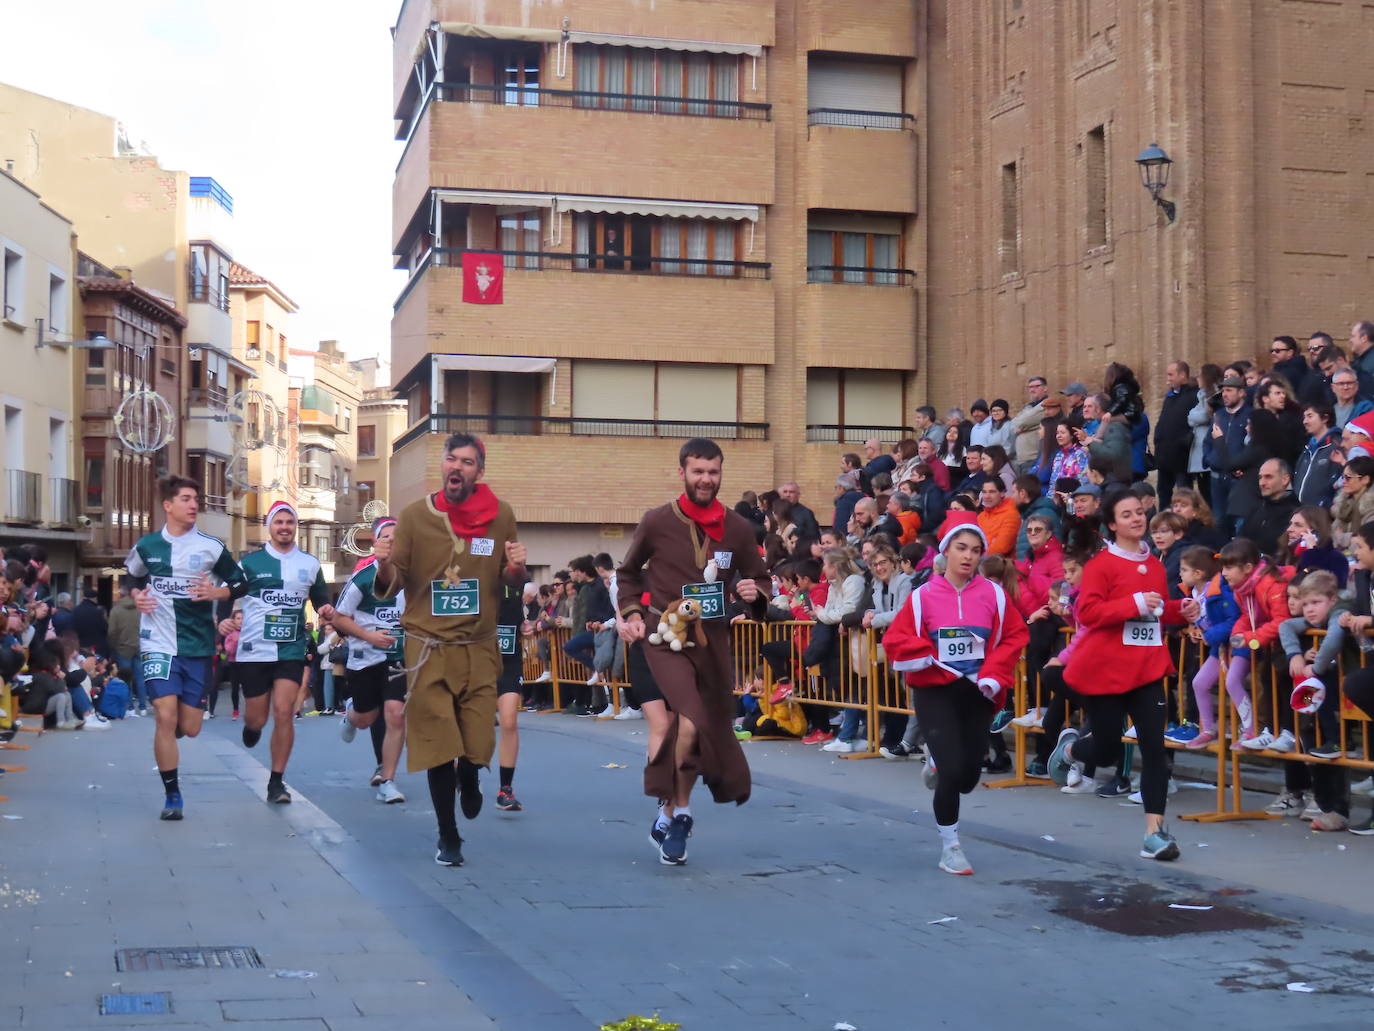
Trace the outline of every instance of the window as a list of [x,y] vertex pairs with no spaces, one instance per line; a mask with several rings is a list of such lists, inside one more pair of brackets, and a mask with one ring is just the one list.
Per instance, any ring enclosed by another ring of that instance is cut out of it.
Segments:
[[105,351],[101,349],[91,349],[86,351],[88,370],[104,370],[106,364]]
[[100,454],[87,453],[85,460],[85,509],[89,512],[98,512],[103,510],[104,504],[105,458]]
[[1105,126],[1099,126],[1090,130],[1086,137],[1084,149],[1084,170],[1086,186],[1086,244],[1088,248],[1104,246],[1108,240],[1107,205],[1107,164]]
[[254,320],[246,323],[245,345],[249,353],[247,357],[254,358],[260,356],[260,336],[261,326],[259,321]]
[[727,102],[739,100],[742,62],[739,55],[693,53],[620,47],[598,44],[575,44],[574,49],[574,88],[582,94],[610,94],[601,96],[580,95],[576,101],[578,107],[724,117],[739,117],[740,106]]
[[583,256],[574,259],[574,268],[675,274],[733,276],[742,274],[739,264],[741,238],[737,222],[717,219],[700,219],[614,214],[574,213],[574,253]]
[[23,320],[24,259],[23,254],[8,247],[4,249],[3,286],[3,319],[19,322]]
[[68,327],[69,292],[66,279],[59,275],[50,274],[49,278],[47,330],[52,333],[65,333]]
[[501,70],[503,90],[501,101],[509,105],[538,106],[539,100],[541,48],[535,45],[526,47],[514,47],[500,55],[498,66]]
[[375,499],[376,493],[376,488],[375,481],[359,481],[357,485],[357,489],[359,497],[358,504],[360,509],[364,507],[371,501]]
[[904,113],[903,92],[903,66],[899,63],[816,57],[808,58],[807,77],[809,121],[813,124],[835,124],[861,128],[901,129],[905,127],[906,119],[892,116]]
[[541,222],[538,212],[525,212],[501,216],[499,220],[499,249],[503,251],[528,252],[522,255],[507,254],[503,260],[507,268],[517,267],[533,269],[540,267],[537,254],[541,248]]
[[900,219],[857,216],[814,217],[809,221],[807,261],[808,281],[815,283],[844,283],[878,285],[897,285],[901,284],[904,253]]
[[594,420],[646,420],[733,423],[737,421],[738,370],[736,366],[624,361],[574,360],[573,369],[572,413],[574,418]]
[[1020,257],[1019,180],[1018,163],[1013,161],[1003,165],[1001,169],[1001,217],[999,251],[1001,271],[1002,275],[1014,275],[1020,271]]
[[903,406],[902,373],[898,371],[825,368],[807,368],[806,416],[808,441],[839,443],[861,441],[872,435],[895,440],[900,434]]

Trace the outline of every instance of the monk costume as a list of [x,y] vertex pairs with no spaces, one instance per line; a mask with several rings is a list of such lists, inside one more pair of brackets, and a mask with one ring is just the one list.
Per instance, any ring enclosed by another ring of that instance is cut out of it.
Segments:
[[[681,766],[681,773],[702,778],[717,803],[747,802],[751,789],[750,770],[733,728],[735,709],[730,625],[725,613],[725,600],[738,579],[752,579],[760,585],[760,596],[751,606],[757,619],[763,617],[769,575],[758,552],[753,524],[714,500],[710,506],[698,506],[685,495],[643,515],[617,576],[618,610],[623,617],[640,612],[645,624],[644,657],[670,711],[689,720],[697,729],[696,747]],[[710,618],[702,620],[708,646],[672,651],[668,645],[649,642],[665,608],[686,593],[700,597]],[[645,767],[644,793],[660,801],[674,799],[677,767],[675,759],[678,723],[674,718],[661,745]],[[719,569],[715,585],[705,585],[705,568],[713,559]],[[648,612],[640,600],[648,592]]]

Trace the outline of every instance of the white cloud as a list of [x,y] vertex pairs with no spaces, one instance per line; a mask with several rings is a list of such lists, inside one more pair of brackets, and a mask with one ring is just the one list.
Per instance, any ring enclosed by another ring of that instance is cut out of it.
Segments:
[[390,262],[390,189],[401,145],[392,141],[390,32],[399,4],[373,0],[235,0],[231,3],[196,0],[71,0],[64,4],[12,3],[0,17],[0,80],[112,115],[124,123],[133,142],[145,141],[164,166],[215,177],[235,199],[234,258],[272,280],[302,307],[294,320],[292,346],[312,346],[318,339],[338,339],[351,355],[388,354],[391,304],[404,282]]

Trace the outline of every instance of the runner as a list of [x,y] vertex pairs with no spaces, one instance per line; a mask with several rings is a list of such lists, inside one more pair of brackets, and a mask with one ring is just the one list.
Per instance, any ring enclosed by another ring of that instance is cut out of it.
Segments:
[[1099,768],[1121,764],[1123,723],[1130,716],[1142,760],[1141,789],[1147,831],[1139,856],[1164,861],[1179,857],[1178,843],[1163,825],[1169,772],[1164,733],[1168,708],[1162,679],[1175,671],[1162,630],[1163,623],[1180,623],[1197,617],[1197,602],[1169,600],[1164,567],[1144,543],[1148,521],[1140,498],[1128,489],[1116,489],[1103,498],[1102,518],[1111,540],[1105,545],[1090,535],[1070,532],[1087,540],[1069,540],[1064,552],[1085,559],[1076,614],[1079,638],[1064,671],[1064,681],[1081,695],[1091,731],[1082,738],[1073,727],[1062,730],[1047,769],[1057,784],[1065,785],[1072,761],[1092,762]]
[[407,675],[406,728],[407,765],[410,772],[426,771],[439,832],[435,861],[447,867],[464,863],[454,807],[460,792],[463,816],[474,820],[482,806],[478,769],[489,765],[495,746],[496,687],[502,667],[497,630],[501,583],[524,586],[526,549],[518,540],[514,512],[483,483],[486,455],[483,443],[475,436],[458,432],[446,440],[441,466],[443,489],[411,504],[401,513],[394,538],[373,545],[378,565],[373,591],[383,596],[404,590],[405,602],[401,618]]
[[663,738],[645,768],[644,792],[661,803],[650,835],[655,841],[661,831],[660,861],[667,865],[683,865],[687,858],[686,842],[694,830],[689,798],[698,776],[704,780],[716,802],[742,804],[750,798],[750,770],[731,726],[735,707],[729,623],[724,619],[726,595],[732,591],[762,619],[767,599],[758,584],[769,579],[757,549],[752,524],[718,502],[723,460],[721,449],[711,440],[696,437],[684,444],[679,453],[679,476],[685,490],[678,499],[644,514],[617,577],[620,637],[631,646],[649,636],[642,594],[649,591],[648,616],[655,628],[663,611],[676,600],[695,597],[701,606],[707,646],[672,651],[666,643],[641,646],[654,680],[671,710]]
[[904,673],[912,694],[917,721],[925,736],[929,755],[922,777],[933,790],[933,811],[943,844],[938,869],[954,875],[970,875],[974,872],[961,848],[958,833],[960,795],[972,792],[978,785],[987,751],[988,728],[995,713],[1003,708],[1007,692],[1014,681],[1016,664],[1029,638],[1025,622],[1000,585],[979,574],[979,566],[987,548],[987,536],[976,523],[961,523],[948,530],[939,544],[944,569],[916,590],[896,615],[881,642],[892,669]]
[[[404,593],[378,598],[374,592],[377,567],[374,562],[357,571],[342,590],[332,623],[337,631],[348,638],[346,666],[351,701],[341,721],[341,739],[351,744],[358,730],[375,726],[379,710],[383,716],[384,734],[376,776],[377,800],[389,804],[404,802],[406,798],[393,782],[404,742],[405,708],[404,636],[398,625],[404,604]],[[373,542],[393,540],[397,521],[388,515],[373,521]]]
[[500,785],[497,797],[498,809],[512,812],[521,811],[523,807],[513,793],[513,781],[519,748],[518,714],[521,707],[523,685],[520,637],[531,629],[524,619],[524,598],[526,585],[519,587],[503,582],[497,628],[502,670],[497,687],[497,705],[500,733],[498,761]]
[[137,661],[155,712],[154,756],[166,795],[161,820],[182,820],[184,802],[178,786],[179,738],[199,735],[215,644],[214,601],[243,596],[247,588],[244,573],[229,554],[223,542],[195,529],[201,494],[197,481],[174,475],[160,480],[158,486],[166,523],[161,531],[145,535],[137,541],[124,563],[135,584],[131,593],[140,614],[140,653]]
[[[269,538],[262,549],[245,556],[241,564],[249,582],[243,605],[243,623],[236,656],[244,699],[242,741],[247,749],[257,745],[268,718],[269,700],[274,725],[270,745],[271,771],[266,793],[268,803],[289,804],[292,798],[282,779],[294,742],[294,721],[302,689],[307,655],[307,626],[303,610],[308,599],[325,619],[333,613],[319,560],[296,547],[298,517],[291,504],[279,500],[270,507],[265,520]],[[233,628],[228,619],[221,626],[221,633]]]

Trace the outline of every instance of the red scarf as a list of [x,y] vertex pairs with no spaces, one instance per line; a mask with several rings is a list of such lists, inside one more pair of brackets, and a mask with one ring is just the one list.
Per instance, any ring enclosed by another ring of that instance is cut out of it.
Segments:
[[437,510],[446,514],[454,534],[466,540],[479,536],[490,524],[497,514],[499,503],[494,493],[484,484],[479,483],[465,501],[455,505],[450,504],[441,490],[432,497]]
[[703,507],[692,502],[684,492],[677,500],[678,508],[698,526],[707,537],[719,543],[723,538],[725,525],[725,509],[718,499],[713,499],[711,505]]

